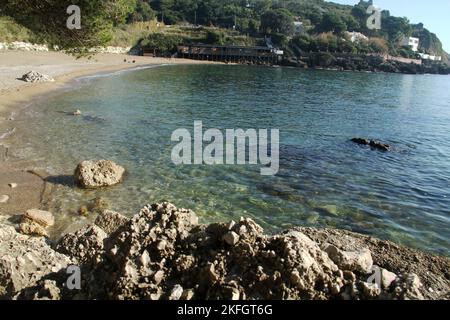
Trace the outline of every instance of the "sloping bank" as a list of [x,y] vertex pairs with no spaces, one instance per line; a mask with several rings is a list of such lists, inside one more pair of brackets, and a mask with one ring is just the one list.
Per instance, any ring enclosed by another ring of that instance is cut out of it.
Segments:
[[[444,299],[450,297],[449,260],[399,246],[389,242],[340,230],[321,230],[310,228],[296,228],[279,235],[265,235],[261,227],[249,218],[237,222],[198,225],[198,219],[193,211],[178,208],[168,203],[147,205],[134,218],[128,219],[117,213],[106,211],[99,215],[94,225],[87,226],[75,233],[66,235],[52,248],[44,238],[34,238],[18,234],[12,226],[0,225],[0,297],[4,299],[238,299]],[[73,264],[80,266],[81,290],[69,290],[67,267]]]

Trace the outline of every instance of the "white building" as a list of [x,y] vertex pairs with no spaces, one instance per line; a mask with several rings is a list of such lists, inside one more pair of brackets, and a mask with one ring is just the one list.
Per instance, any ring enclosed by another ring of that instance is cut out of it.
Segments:
[[437,61],[441,61],[442,59],[442,57],[441,56],[437,56],[421,53],[419,53],[419,57],[420,55],[421,59],[426,60]]
[[404,37],[401,43],[401,45],[406,46],[410,46],[412,50],[412,51],[417,52],[419,47],[419,42],[420,42],[419,38],[411,37]]

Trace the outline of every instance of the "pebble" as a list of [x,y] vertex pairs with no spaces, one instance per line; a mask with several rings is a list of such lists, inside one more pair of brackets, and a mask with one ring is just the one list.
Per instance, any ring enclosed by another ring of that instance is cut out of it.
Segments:
[[80,110],[76,110],[73,114],[74,116],[78,116],[83,114],[82,113]]
[[11,188],[15,188],[19,185],[16,183],[10,183],[7,185]]

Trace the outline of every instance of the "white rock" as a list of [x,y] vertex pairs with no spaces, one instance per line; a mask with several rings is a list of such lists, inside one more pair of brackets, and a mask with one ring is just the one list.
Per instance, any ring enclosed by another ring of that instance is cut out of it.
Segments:
[[73,114],[74,116],[78,116],[83,114],[82,113],[80,110],[76,110]]
[[11,188],[15,188],[19,185],[16,183],[10,183],[7,185]]
[[145,267],[147,267],[151,260],[150,259],[150,258],[149,254],[147,250],[144,250],[144,251],[141,257],[140,256],[140,260],[141,264]]
[[240,299],[240,293],[238,289],[237,288],[233,288],[231,294],[231,299],[232,301],[236,301]]
[[41,225],[45,227],[52,226],[54,225],[55,221],[53,214],[51,212],[39,210],[37,209],[29,209],[24,215],[24,217]]
[[183,293],[183,289],[181,285],[178,284],[174,286],[169,297],[169,300],[180,300],[181,297]]
[[324,250],[333,261],[343,270],[347,270],[361,272],[367,274],[371,273],[372,268],[373,264],[373,260],[369,249],[363,249],[359,251],[343,251],[339,249],[333,245],[326,245]]
[[10,197],[7,195],[0,195],[0,203],[5,203],[9,201]]
[[235,231],[230,231],[223,236],[223,240],[228,244],[232,246],[236,245],[239,241],[239,235],[234,232]]
[[385,289],[389,288],[392,283],[396,280],[397,276],[396,274],[389,271],[385,269],[381,268],[380,267],[381,275],[381,284],[384,289]]

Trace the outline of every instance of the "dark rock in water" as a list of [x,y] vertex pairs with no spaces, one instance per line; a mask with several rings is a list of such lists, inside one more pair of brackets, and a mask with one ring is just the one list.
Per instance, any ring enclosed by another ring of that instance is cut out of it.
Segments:
[[351,141],[357,144],[362,145],[366,145],[378,150],[385,151],[389,151],[391,150],[391,146],[387,144],[385,144],[375,140],[371,140],[362,138],[353,138]]
[[353,138],[351,141],[358,144],[363,145],[368,145],[370,144],[370,140],[362,138]]

